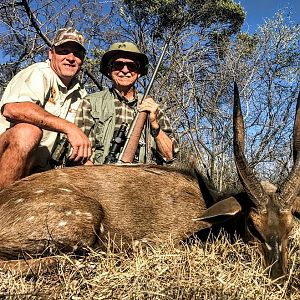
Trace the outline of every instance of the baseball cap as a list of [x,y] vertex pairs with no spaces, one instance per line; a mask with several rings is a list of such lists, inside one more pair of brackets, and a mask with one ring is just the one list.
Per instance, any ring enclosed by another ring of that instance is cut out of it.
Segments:
[[61,45],[67,42],[74,42],[78,44],[86,51],[84,44],[85,40],[83,35],[74,28],[70,27],[66,28],[62,28],[57,31],[53,41],[52,45],[55,46]]

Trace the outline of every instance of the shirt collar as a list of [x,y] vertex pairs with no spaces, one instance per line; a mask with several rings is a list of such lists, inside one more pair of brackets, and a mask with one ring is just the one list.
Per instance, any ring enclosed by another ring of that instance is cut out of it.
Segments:
[[121,94],[118,90],[112,87],[110,88],[112,89],[110,89],[120,102],[121,102],[129,106],[129,107],[133,107],[137,105],[138,97],[137,98],[137,94],[135,91],[134,95],[134,99],[129,101],[130,100],[128,100],[122,95]]
[[51,67],[49,58],[47,61],[46,61],[54,75],[56,77],[58,86],[59,86],[63,89],[67,91],[69,92],[67,93],[73,92],[75,90],[80,89],[80,83],[76,76],[73,78],[72,79],[69,88],[62,82],[60,78],[54,71]]

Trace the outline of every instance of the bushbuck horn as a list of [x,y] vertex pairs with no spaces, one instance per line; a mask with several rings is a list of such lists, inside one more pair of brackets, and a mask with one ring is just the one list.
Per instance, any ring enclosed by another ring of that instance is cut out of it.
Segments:
[[264,210],[267,202],[266,198],[266,194],[263,189],[259,181],[254,174],[252,170],[246,160],[244,153],[244,124],[240,101],[238,88],[236,83],[234,83],[234,98],[233,121],[233,131],[234,129],[233,137],[234,157],[237,170],[242,184],[245,190],[251,199],[258,209]]
[[293,138],[293,152],[294,164],[298,155],[298,152],[300,152],[300,110],[300,91],[299,91],[296,108],[296,115],[294,123]]
[[[234,138],[234,153],[237,170],[242,184],[248,196],[252,202],[249,207],[249,212],[246,223],[248,231],[261,245],[267,267],[270,266],[270,273],[273,278],[277,278],[286,275],[288,255],[287,250],[288,238],[294,225],[293,214],[298,211],[300,207],[300,203],[298,195],[300,186],[300,162],[299,139],[300,135],[299,120],[300,116],[299,107],[299,96],[298,99],[294,127],[294,146],[296,157],[294,166],[281,188],[276,189],[272,188],[266,191],[254,175],[245,158],[244,151],[244,124],[238,90],[236,83],[234,85],[234,105],[233,116]],[[242,202],[247,199],[241,199]]]
[[294,165],[289,175],[279,189],[280,198],[279,196],[281,206],[283,210],[292,209],[293,203],[296,200],[296,196],[298,196],[300,191],[300,153],[299,149],[300,145],[300,91],[297,99],[296,112],[294,124],[293,135],[293,149]]

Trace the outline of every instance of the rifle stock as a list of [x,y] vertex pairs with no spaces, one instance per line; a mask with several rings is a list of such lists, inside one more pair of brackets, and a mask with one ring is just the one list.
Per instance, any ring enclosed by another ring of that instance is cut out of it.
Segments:
[[145,122],[147,118],[148,114],[147,112],[140,112],[135,120],[135,124],[131,127],[133,131],[129,132],[130,136],[130,138],[124,148],[120,156],[121,156],[119,160],[124,163],[132,163],[134,160],[134,158],[139,141]]

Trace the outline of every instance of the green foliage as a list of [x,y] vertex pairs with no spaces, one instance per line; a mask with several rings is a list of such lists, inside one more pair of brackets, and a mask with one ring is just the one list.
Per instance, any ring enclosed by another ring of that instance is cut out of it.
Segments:
[[197,12],[192,19],[192,21],[194,24],[198,23],[202,25],[207,27],[212,25],[216,23],[220,23],[225,27],[224,30],[228,35],[238,32],[243,23],[245,19],[245,12],[241,5],[236,3],[231,0],[214,0],[206,1],[188,0],[191,13],[195,11]]
[[105,52],[106,51],[98,48],[93,48],[95,49],[92,49],[90,57],[86,58],[85,63],[88,67],[91,71],[92,70],[98,67],[98,69],[101,61],[102,54],[103,55]]
[[246,56],[251,57],[252,53],[253,54],[256,49],[257,44],[258,42],[258,38],[257,34],[251,35],[250,35],[247,33],[239,33],[237,36],[236,46],[240,51],[240,52],[244,54],[245,58]]
[[231,0],[175,0],[153,1],[149,0],[145,1],[141,0],[124,0],[127,11],[134,18],[135,22],[140,24],[145,23],[155,26],[160,33],[170,30],[173,32],[177,30],[182,30],[190,25],[198,25],[207,28],[216,24],[221,25],[223,31],[229,35],[238,32],[245,19],[245,13],[240,4],[238,4]]

